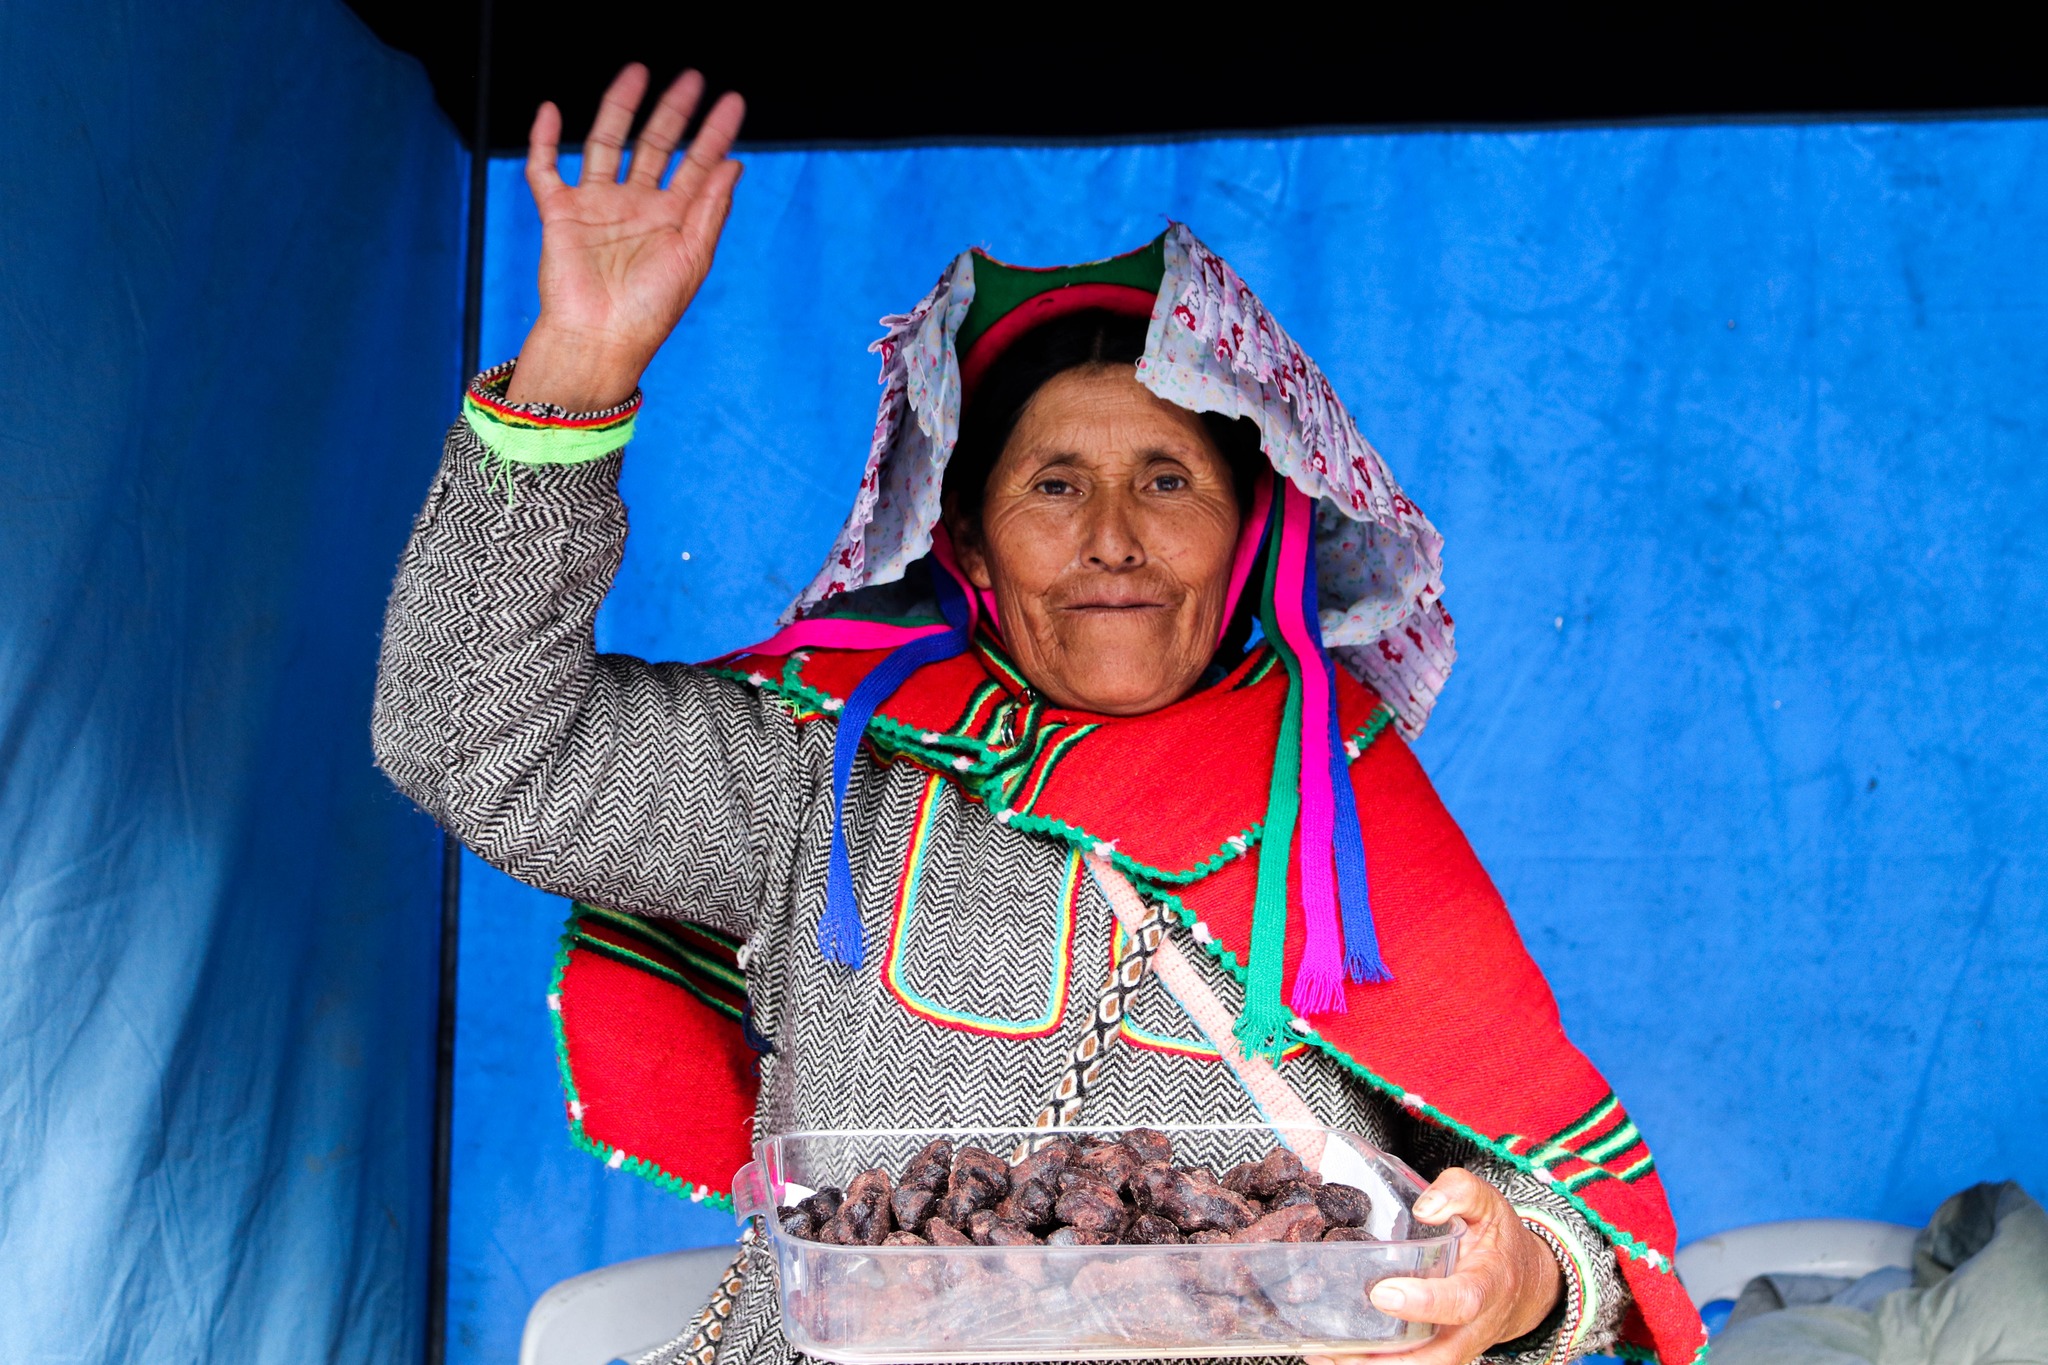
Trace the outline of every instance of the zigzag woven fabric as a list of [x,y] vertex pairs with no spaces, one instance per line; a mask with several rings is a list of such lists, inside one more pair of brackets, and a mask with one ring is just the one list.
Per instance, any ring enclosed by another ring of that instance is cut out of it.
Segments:
[[[487,861],[542,889],[635,915],[700,922],[743,942],[748,1008],[775,1051],[761,1057],[755,1130],[1028,1124],[1058,1083],[1114,969],[1110,907],[1088,878],[1075,887],[1068,844],[1003,823],[961,786],[909,761],[883,762],[864,749],[848,797],[847,821],[862,929],[870,946],[887,944],[902,914],[916,917],[916,950],[894,991],[877,950],[857,972],[824,961],[816,949],[831,819],[832,720],[798,718],[787,699],[703,669],[595,653],[593,620],[621,556],[627,523],[616,490],[617,456],[580,466],[512,470],[517,496],[509,502],[479,474],[475,436],[459,423],[405,555],[388,613],[373,735],[379,761],[406,792]],[[1612,1342],[1630,1301],[1607,1241],[1577,1204],[1526,1170],[1436,1123],[1420,1121],[1326,1048],[1295,1049],[1280,1070],[1319,1118],[1403,1156],[1425,1174],[1461,1163],[1568,1230],[1606,1285],[1600,1322],[1581,1334],[1584,1351]],[[1155,1042],[1113,1047],[1088,1096],[1088,1123],[1257,1122],[1258,1112],[1149,975],[1127,1003]],[[758,1249],[748,1257],[738,1306],[715,1352],[720,1365],[760,1365],[789,1355],[777,1322],[771,1258]],[[1235,1011],[1244,997],[1237,976],[1160,888],[1140,884],[1218,997]],[[1062,1001],[1051,1029],[1026,1028],[1050,1000]],[[924,850],[913,888],[905,877],[912,847]]]

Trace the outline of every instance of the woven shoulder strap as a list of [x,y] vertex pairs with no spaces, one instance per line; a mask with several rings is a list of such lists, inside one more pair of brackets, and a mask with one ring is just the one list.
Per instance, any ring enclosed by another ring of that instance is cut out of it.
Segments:
[[1228,1066],[1272,1127],[1299,1132],[1301,1141],[1289,1143],[1311,1169],[1320,1168],[1323,1151],[1322,1122],[1269,1061],[1245,1051],[1235,1038],[1232,1014],[1173,942],[1164,936],[1159,907],[1146,901],[1109,860],[1090,854],[1086,860],[1124,932],[1142,943],[1145,934],[1155,940],[1148,964]]

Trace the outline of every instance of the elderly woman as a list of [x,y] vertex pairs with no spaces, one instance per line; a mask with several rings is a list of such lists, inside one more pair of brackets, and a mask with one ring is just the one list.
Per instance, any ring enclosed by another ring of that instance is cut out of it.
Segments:
[[[404,559],[386,626],[375,733],[379,761],[405,791],[482,857],[530,884],[633,915],[687,922],[744,942],[744,1014],[760,1055],[755,1130],[1258,1121],[1277,1106],[1365,1135],[1435,1178],[1416,1213],[1470,1224],[1454,1275],[1381,1282],[1372,1299],[1387,1314],[1443,1326],[1417,1365],[1502,1357],[1549,1361],[1612,1348],[1690,1362],[1704,1337],[1671,1271],[1672,1228],[1647,1151],[1604,1081],[1571,1046],[1495,892],[1405,745],[1426,719],[1451,662],[1451,621],[1438,602],[1440,539],[1357,432],[1327,383],[1228,268],[1179,226],[1138,252],[1081,267],[1024,271],[969,252],[880,343],[885,391],[865,478],[827,565],[772,640],[705,668],[595,654],[592,625],[627,534],[616,484],[644,369],[704,280],[741,168],[727,157],[742,111],[732,95],[714,106],[667,187],[661,181],[703,85],[688,72],[661,98],[621,178],[625,138],[648,78],[636,65],[608,90],[573,188],[556,175],[557,112],[544,104],[533,127],[527,174],[544,224],[540,314],[516,361],[476,379]],[[718,1298],[664,1357],[762,1365],[786,1359],[769,1257],[752,1240]]]

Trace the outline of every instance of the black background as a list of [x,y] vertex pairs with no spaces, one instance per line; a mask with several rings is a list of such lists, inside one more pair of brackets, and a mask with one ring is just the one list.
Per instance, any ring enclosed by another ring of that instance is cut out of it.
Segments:
[[[537,103],[551,97],[565,110],[564,142],[580,141],[606,80],[625,60],[645,60],[662,81],[689,64],[703,69],[715,89],[738,88],[749,100],[747,143],[1086,139],[1308,127],[1518,125],[1704,118],[2007,111],[2048,107],[2048,67],[2012,12],[1942,11],[1829,19],[1786,13],[1670,10],[1658,18],[1599,17],[1590,12],[1464,11],[1419,21],[1412,10],[1352,8],[1339,18],[1316,7],[1252,4],[1055,11],[967,5],[921,12],[894,5],[821,13],[742,2],[718,9],[634,0],[492,0],[489,141],[499,151],[520,147]],[[475,125],[481,0],[352,0],[352,7],[386,43],[419,57],[443,107],[467,138]]]

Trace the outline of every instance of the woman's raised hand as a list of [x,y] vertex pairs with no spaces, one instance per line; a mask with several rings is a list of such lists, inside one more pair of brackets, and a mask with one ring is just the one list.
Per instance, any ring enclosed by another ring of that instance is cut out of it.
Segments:
[[513,403],[555,403],[571,411],[595,411],[629,398],[648,362],[676,325],[708,272],[742,166],[728,156],[744,115],[744,102],[729,92],[712,107],[666,189],[661,178],[704,91],[704,78],[688,69],[666,90],[646,123],[623,180],[618,177],[627,136],[649,84],[649,70],[636,62],[625,67],[609,86],[585,144],[578,184],[565,184],[556,167],[562,115],[552,102],[541,105],[531,129],[525,174],[543,223],[539,316],[525,342],[507,396]]

